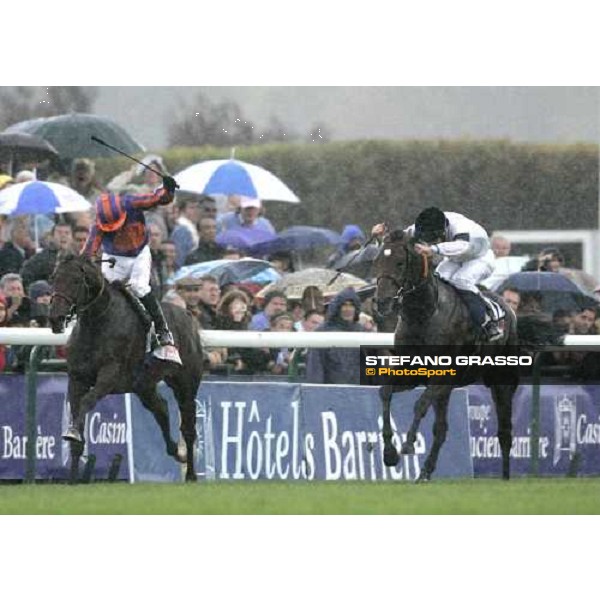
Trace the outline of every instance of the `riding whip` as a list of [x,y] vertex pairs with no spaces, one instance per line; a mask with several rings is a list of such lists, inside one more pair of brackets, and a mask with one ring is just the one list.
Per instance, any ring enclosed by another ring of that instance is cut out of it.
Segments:
[[[92,135],[91,139],[97,143],[106,147],[126,157],[158,175],[163,178],[167,177],[167,175],[157,170],[141,161],[119,149],[104,141],[96,136]],[[179,189],[179,185],[176,185],[176,188]]]

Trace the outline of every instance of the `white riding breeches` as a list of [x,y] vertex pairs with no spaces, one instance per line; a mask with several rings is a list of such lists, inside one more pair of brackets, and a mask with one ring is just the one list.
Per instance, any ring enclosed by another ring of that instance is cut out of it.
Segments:
[[479,294],[479,290],[476,284],[488,277],[493,273],[495,256],[492,250],[488,250],[482,256],[461,262],[455,259],[445,258],[437,267],[436,272],[441,278],[449,282],[459,289],[466,290]]
[[117,280],[123,280],[129,283],[132,292],[139,298],[146,296],[151,290],[150,283],[152,260],[150,248],[146,245],[137,257],[130,257],[114,255],[103,253],[102,261],[113,258],[117,261],[112,269],[108,262],[102,262],[102,272],[105,278],[110,282]]

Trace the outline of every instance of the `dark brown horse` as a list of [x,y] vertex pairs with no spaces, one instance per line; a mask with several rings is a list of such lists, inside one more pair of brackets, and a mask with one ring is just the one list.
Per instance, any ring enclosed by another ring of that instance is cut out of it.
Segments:
[[[163,309],[179,350],[182,365],[148,357],[146,350],[148,323],[142,319],[122,286],[111,285],[105,280],[97,266],[85,257],[69,257],[57,265],[53,278],[53,294],[50,310],[50,323],[55,334],[64,331],[67,316],[74,310],[78,318],[67,345],[68,393],[71,409],[72,424],[63,437],[71,443],[71,481],[77,480],[79,462],[85,446],[84,427],[86,415],[102,397],[111,394],[133,392],[138,396],[145,408],[152,413],[162,433],[168,454],[181,462],[187,463],[186,480],[196,480],[193,461],[196,432],[195,396],[202,377],[202,351],[199,334],[190,316],[182,309],[171,304],[164,304]],[[181,415],[181,430],[186,446],[186,457],[179,456],[177,443],[171,439],[167,404],[157,391],[157,383],[163,379],[173,390]]]
[[[418,254],[413,247],[413,240],[401,231],[395,231],[384,238],[381,250],[374,262],[374,269],[377,280],[376,302],[378,311],[384,318],[392,312],[398,317],[395,335],[395,346],[438,346],[453,347],[462,354],[483,352],[483,343],[480,339],[480,333],[474,328],[467,307],[452,286],[435,276],[429,260]],[[413,421],[401,449],[402,454],[413,454],[419,424],[430,406],[434,408],[433,443],[420,476],[420,480],[429,480],[435,468],[439,452],[446,438],[448,426],[447,417],[449,397],[454,387],[467,385],[481,378],[490,388],[495,405],[498,423],[498,435],[502,456],[502,477],[508,480],[510,472],[509,458],[512,441],[512,399],[518,384],[518,372],[515,370],[499,379],[497,372],[488,367],[470,367],[462,378],[451,385],[437,383],[435,378],[427,379],[425,390],[415,404]],[[393,433],[390,420],[391,399],[394,392],[412,388],[416,385],[395,386],[385,384],[380,390],[383,406],[384,463],[388,466],[397,465],[399,454],[392,442]],[[506,314],[503,338],[493,343],[486,342],[484,346],[517,346],[516,318],[512,310],[503,305]]]

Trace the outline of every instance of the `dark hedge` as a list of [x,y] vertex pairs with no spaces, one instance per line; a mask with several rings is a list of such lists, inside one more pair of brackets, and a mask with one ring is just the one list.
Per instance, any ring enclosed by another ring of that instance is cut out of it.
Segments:
[[[589,229],[598,227],[598,146],[591,144],[554,145],[517,144],[506,141],[477,142],[473,141],[359,141],[321,144],[278,144],[236,148],[236,159],[260,165],[280,177],[302,200],[299,206],[270,201],[267,206],[268,214],[278,229],[297,224],[322,226],[340,230],[345,224],[355,223],[368,230],[373,223],[385,220],[395,226],[404,226],[412,222],[419,210],[434,204],[445,210],[461,212],[478,221],[491,231],[498,229]],[[162,155],[173,174],[199,161],[229,157],[229,151],[219,148],[173,148]],[[116,173],[131,166],[127,159],[97,160],[97,169],[101,180],[105,182]]]

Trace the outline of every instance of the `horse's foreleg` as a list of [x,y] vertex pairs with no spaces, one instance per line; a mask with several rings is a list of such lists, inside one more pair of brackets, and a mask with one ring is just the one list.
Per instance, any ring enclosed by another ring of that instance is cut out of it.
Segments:
[[435,469],[437,463],[439,452],[446,439],[448,427],[447,417],[450,391],[446,393],[438,395],[432,401],[435,413],[435,418],[433,426],[433,441],[431,449],[425,461],[423,469],[419,477],[419,481],[428,481]]
[[408,432],[406,440],[402,443],[401,453],[411,455],[415,453],[415,445],[416,437],[421,421],[425,416],[432,402],[433,391],[431,387],[428,387],[421,395],[415,403],[413,415],[413,420]]
[[399,460],[399,455],[392,441],[393,435],[393,431],[391,425],[391,401],[393,390],[392,386],[385,385],[380,387],[379,393],[382,401],[383,419],[383,424],[382,433],[384,445],[384,453],[383,460],[385,465],[389,467],[396,466]]
[[496,408],[498,427],[498,436],[502,457],[502,477],[507,481],[510,477],[510,452],[512,444],[512,399],[517,386],[514,385],[491,385],[491,392]]

